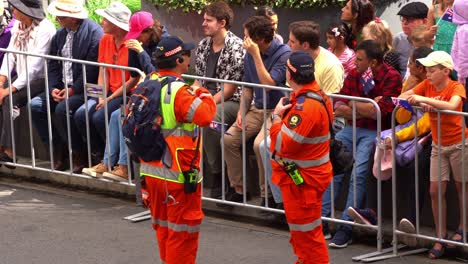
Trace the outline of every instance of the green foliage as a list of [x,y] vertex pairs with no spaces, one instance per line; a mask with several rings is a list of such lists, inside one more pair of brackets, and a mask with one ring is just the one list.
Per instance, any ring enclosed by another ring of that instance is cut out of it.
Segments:
[[89,18],[97,22],[98,23],[100,23],[101,19],[101,17],[94,12],[97,9],[103,9],[107,7],[110,3],[111,2],[115,1],[124,3],[132,12],[133,13],[141,10],[141,1],[139,0],[88,0],[84,2],[87,10],[88,10],[89,14]]
[[[232,0],[227,2],[231,3],[229,4],[242,6],[249,5],[258,6],[267,5],[272,7],[291,8],[310,8],[317,7],[338,6],[342,6],[348,0]],[[147,0],[157,6],[163,6],[169,9],[176,9],[180,8],[183,12],[196,11],[200,12],[207,3],[213,2],[213,0]]]

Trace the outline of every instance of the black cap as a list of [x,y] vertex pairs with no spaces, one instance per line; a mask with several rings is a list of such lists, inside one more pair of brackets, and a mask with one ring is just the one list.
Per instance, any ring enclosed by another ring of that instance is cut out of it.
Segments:
[[179,38],[175,36],[169,36],[161,39],[159,43],[157,45],[154,55],[157,58],[167,58],[179,53],[183,51],[189,51],[195,48],[195,45],[192,43],[185,43]]
[[398,13],[396,14],[405,17],[417,18],[421,18],[422,19],[427,18],[428,9],[427,5],[421,2],[411,2],[402,7]]
[[314,71],[314,61],[310,54],[306,52],[302,51],[294,51],[290,56],[287,62],[287,67],[294,73],[309,72]]

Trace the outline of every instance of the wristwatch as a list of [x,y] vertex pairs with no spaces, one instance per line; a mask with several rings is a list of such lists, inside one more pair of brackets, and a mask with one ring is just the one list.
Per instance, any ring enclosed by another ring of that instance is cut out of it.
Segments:
[[271,118],[272,123],[276,117],[277,119],[277,117],[281,119],[281,116],[277,114],[273,114],[272,113]]

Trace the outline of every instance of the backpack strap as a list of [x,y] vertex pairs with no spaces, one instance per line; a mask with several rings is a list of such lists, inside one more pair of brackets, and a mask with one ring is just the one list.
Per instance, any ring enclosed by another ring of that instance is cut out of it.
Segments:
[[323,107],[324,107],[328,117],[329,125],[329,130],[331,135],[331,139],[334,139],[335,137],[335,133],[332,126],[330,114],[326,106],[323,98],[322,95],[312,91],[308,91],[307,93],[303,93],[297,96],[299,97],[303,96],[317,101],[321,103]]

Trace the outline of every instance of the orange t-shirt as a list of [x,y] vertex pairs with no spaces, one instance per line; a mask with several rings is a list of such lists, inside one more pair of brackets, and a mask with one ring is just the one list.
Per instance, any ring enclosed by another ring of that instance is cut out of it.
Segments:
[[[440,91],[436,91],[436,89],[428,80],[424,80],[412,90],[416,94],[434,99],[448,102],[454,96],[459,96],[462,98],[462,102],[457,107],[456,111],[462,111],[462,105],[466,97],[465,89],[463,85],[455,81],[450,80],[445,88]],[[441,133],[440,137],[442,146],[446,146],[456,144],[462,141],[462,115],[442,114],[440,116]],[[430,119],[433,142],[437,145],[438,141],[437,120],[437,112],[430,112]],[[468,137],[468,130],[466,130],[466,134]]]
[[[98,63],[104,63],[123,66],[128,66],[128,48],[123,43],[118,50],[115,44],[113,35],[108,34],[104,34],[100,42],[99,46]],[[123,85],[122,78],[122,70],[113,68],[107,68],[107,80],[106,78],[107,84],[106,86],[112,93]],[[125,71],[125,82],[129,79],[130,75],[129,71]],[[126,88],[129,89],[129,87]]]

